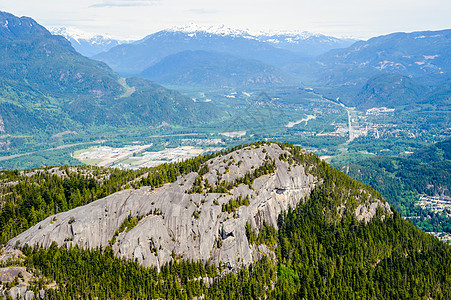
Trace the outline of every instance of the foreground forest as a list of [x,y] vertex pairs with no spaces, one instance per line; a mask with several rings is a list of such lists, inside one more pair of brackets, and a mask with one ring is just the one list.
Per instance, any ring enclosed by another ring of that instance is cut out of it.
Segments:
[[[83,249],[77,246],[60,247],[55,243],[46,249],[36,246],[25,245],[20,249],[26,257],[19,261],[3,263],[3,267],[17,264],[26,266],[36,277],[30,284],[30,289],[36,293],[45,288],[47,299],[94,299],[153,299],[157,298],[176,299],[191,299],[198,296],[208,299],[344,299],[451,299],[451,247],[416,228],[411,222],[404,220],[395,209],[391,215],[386,215],[380,209],[369,222],[358,221],[354,209],[336,210],[345,196],[349,209],[361,201],[362,190],[368,191],[369,197],[381,197],[377,192],[331,167],[312,154],[307,155],[297,147],[285,144],[278,144],[292,155],[280,157],[288,161],[301,162],[323,180],[305,201],[279,215],[277,229],[266,224],[261,228],[246,227],[246,234],[250,245],[263,245],[272,251],[249,265],[234,270],[220,264],[216,266],[208,262],[188,261],[175,255],[173,261],[158,268],[145,268],[137,262],[117,257],[110,246],[94,249]],[[143,184],[157,187],[166,182],[174,181],[177,176],[194,171],[202,173],[203,163],[217,154],[213,154],[176,164],[163,165],[159,167],[134,173],[129,172],[102,174],[101,170],[82,167],[70,170],[60,167],[67,174],[78,174],[73,176],[49,175],[49,170],[42,171],[40,176],[49,176],[38,186],[43,190],[35,190],[36,184],[26,183],[25,178],[31,178],[37,174],[3,173],[3,182],[17,182],[9,185],[13,188],[23,184],[23,188],[9,192],[22,192],[14,200],[4,201],[1,213],[3,224],[19,224],[25,219],[29,226],[38,220],[22,213],[28,206],[19,201],[23,195],[28,200],[27,190],[39,195],[52,192],[55,186],[62,186],[58,193],[63,200],[57,207],[62,210],[81,205],[114,191],[131,186],[138,187]],[[35,209],[40,219],[54,212],[55,206],[44,205],[46,196]],[[3,238],[5,242],[13,231],[20,232],[25,226],[8,226],[8,234],[2,226]],[[138,221],[130,218],[124,227],[132,226]],[[17,285],[22,279],[5,284],[7,288]],[[48,288],[53,281],[58,288]],[[247,205],[244,200],[235,205]],[[65,187],[69,185],[73,187],[72,191]],[[7,211],[5,207],[14,207]],[[239,147],[226,151],[231,152]]]
[[[138,263],[117,258],[110,249],[83,250],[77,247],[68,249],[53,246],[48,249],[24,247],[23,252],[27,257],[25,265],[38,271],[46,277],[56,281],[60,288],[47,291],[50,299],[66,299],[69,294],[86,299],[97,297],[101,299],[145,298],[188,299],[203,295],[208,299],[254,299],[264,297],[275,299],[419,299],[425,298],[444,299],[451,297],[451,275],[448,267],[451,261],[451,251],[450,247],[419,231],[412,225],[402,219],[398,212],[388,221],[379,221],[364,225],[351,217],[333,226],[321,213],[320,190],[317,194],[306,204],[284,214],[279,219],[280,229],[272,236],[268,236],[261,242],[277,241],[277,260],[265,257],[255,263],[234,272],[228,272],[209,264],[181,260],[163,266],[160,273],[156,268],[144,268]],[[44,286],[44,280],[34,286],[35,292]]]
[[348,174],[355,179],[369,185],[381,193],[404,217],[408,217],[416,226],[423,230],[430,232],[444,232],[451,233],[451,211],[447,210],[439,213],[421,207],[417,205],[420,195],[437,196],[450,196],[451,176],[451,139],[447,139],[416,151],[407,157],[394,157],[388,156],[376,157],[362,161],[349,165],[349,169]]

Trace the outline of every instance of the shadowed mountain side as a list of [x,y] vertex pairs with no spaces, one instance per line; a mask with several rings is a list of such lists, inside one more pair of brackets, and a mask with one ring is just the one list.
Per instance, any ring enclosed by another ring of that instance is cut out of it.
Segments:
[[279,69],[256,60],[244,59],[224,54],[204,51],[185,51],[165,57],[159,62],[143,71],[140,76],[153,80],[159,83],[166,84],[184,86],[201,86],[224,87],[249,87],[286,85],[294,82],[293,78]]

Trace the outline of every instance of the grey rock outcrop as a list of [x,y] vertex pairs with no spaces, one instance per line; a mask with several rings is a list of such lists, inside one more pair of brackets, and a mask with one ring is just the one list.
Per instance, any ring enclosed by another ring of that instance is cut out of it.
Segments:
[[[363,203],[358,205],[355,211],[355,214],[358,221],[362,221],[362,220],[366,223],[368,223],[376,214],[378,209],[380,209],[384,212],[389,212],[387,213],[392,214],[390,206],[387,202],[383,202],[377,199],[375,201],[368,205],[364,204]],[[381,219],[384,220],[385,218],[385,214],[381,214]]]
[[[275,144],[258,147],[248,147],[223,156],[216,157],[207,162],[209,170],[202,178],[214,186],[218,183],[219,177],[230,182],[262,166],[267,158],[274,159],[276,167],[275,172],[255,179],[251,186],[242,184],[235,187],[227,193],[214,193],[188,194],[198,174],[194,173],[179,177],[177,181],[156,189],[145,187],[135,190],[125,190],[75,209],[49,217],[8,242],[7,247],[11,248],[15,245],[36,244],[49,247],[53,241],[61,245],[78,245],[85,248],[107,247],[117,230],[129,215],[142,218],[136,226],[130,230],[119,233],[112,247],[118,256],[140,261],[144,266],[160,266],[169,261],[175,256],[189,259],[207,261],[218,264],[222,263],[231,267],[252,262],[254,257],[265,251],[262,247],[250,247],[245,232],[245,226],[248,221],[253,228],[260,228],[264,222],[277,227],[277,218],[280,212],[294,206],[311,193],[317,181],[312,175],[307,175],[303,165],[291,165],[287,162],[279,160],[280,153],[288,153]],[[240,196],[249,196],[249,205],[240,207],[233,213],[222,212],[221,205]]]
[[[30,290],[30,282],[36,279],[33,274],[29,273],[26,267],[10,266],[11,267],[0,268],[0,284],[0,293],[0,297],[8,295],[13,299],[23,299],[27,300],[35,298],[35,293]],[[16,279],[18,283],[14,286],[8,289],[2,284],[7,283],[12,283]],[[39,293],[39,298],[43,299],[45,295],[45,291],[41,290]]]
[[[252,145],[225,155],[215,157],[206,162],[208,171],[201,176],[195,172],[178,177],[176,181],[155,189],[148,187],[132,190],[121,191],[81,207],[49,217],[8,242],[7,247],[11,251],[15,245],[36,244],[48,247],[54,242],[60,245],[70,246],[77,245],[84,248],[91,248],[111,246],[117,256],[138,261],[145,266],[160,266],[176,257],[199,261],[208,261],[217,265],[222,264],[231,268],[250,263],[263,255],[274,254],[264,245],[250,245],[246,236],[246,223],[256,230],[263,226],[264,222],[277,228],[277,220],[280,213],[290,207],[294,208],[300,202],[310,195],[315,186],[323,183],[324,179],[319,180],[307,171],[305,166],[290,159],[291,154],[276,144],[266,144],[258,146]],[[341,205],[336,208],[338,217],[348,209],[352,209],[358,219],[367,222],[382,208],[382,217],[392,212],[385,201],[375,199],[367,192],[361,189],[360,202],[351,207],[346,202],[345,196]],[[249,204],[223,211],[222,205],[230,204],[230,200],[247,199]],[[128,217],[138,218],[139,222],[132,228],[118,230]],[[259,170],[268,169],[272,171],[250,181],[240,180]],[[222,193],[213,193],[215,187],[225,187],[224,183],[233,183]],[[248,184],[237,184],[244,181]]]

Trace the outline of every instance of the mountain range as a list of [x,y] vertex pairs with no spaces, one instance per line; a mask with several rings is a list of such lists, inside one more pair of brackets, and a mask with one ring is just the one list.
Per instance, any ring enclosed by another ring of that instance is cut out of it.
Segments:
[[449,49],[451,45],[451,30],[442,30],[438,31],[421,31],[409,33],[395,33],[372,38],[367,41],[360,41],[347,48],[333,50],[317,58],[317,64],[321,66],[324,71],[323,80],[329,83],[355,85],[361,83],[370,77],[384,73],[393,73],[414,78],[429,85],[435,86],[449,80],[451,73],[451,59],[449,55]]
[[315,57],[330,50],[340,48],[346,48],[358,40],[350,38],[338,38],[317,33],[313,33],[305,31],[256,31],[237,29],[221,26],[201,26],[193,23],[183,26],[178,26],[167,29],[165,31],[186,33],[189,36],[196,35],[200,32],[207,33],[216,36],[220,36],[243,37],[248,39],[252,39],[271,44],[277,48],[289,50],[296,53],[302,57]]
[[[340,97],[341,101],[347,105],[356,106],[362,109],[385,106],[390,108],[420,103],[438,105],[442,107],[448,107],[451,103],[451,63],[449,52],[451,45],[451,30],[441,30],[439,31],[424,31],[408,33],[396,33],[372,38],[367,41],[360,41],[345,49],[336,49],[318,57],[309,67],[309,74],[316,79],[316,84],[327,88],[327,96],[334,98]],[[306,68],[301,68],[298,72],[303,73]]]
[[[196,122],[198,113],[212,106],[206,105],[201,107],[190,99],[177,92],[169,90],[144,79],[122,78],[114,72],[104,63],[89,59],[78,53],[65,38],[52,34],[29,17],[19,18],[4,12],[0,12],[0,54],[2,58],[0,62],[0,113],[3,125],[1,129],[3,133],[46,132],[55,133],[67,130],[81,130],[91,125],[123,126],[127,124],[140,125],[158,125],[164,122],[171,124],[185,124]],[[209,113],[216,114],[212,109]],[[185,116],[181,116],[182,110]]]
[[[91,125],[119,126],[119,124],[145,124],[157,126],[163,122],[181,125],[200,121],[204,111],[214,118],[221,114],[213,104],[195,103],[189,98],[142,79],[124,79],[108,67],[126,74],[135,74],[167,85],[226,88],[243,87],[266,87],[298,85],[302,78],[308,78],[318,92],[329,98],[339,98],[344,104],[363,109],[382,106],[397,107],[412,104],[431,104],[446,108],[450,102],[450,64],[448,52],[450,45],[450,30],[392,34],[357,42],[347,48],[331,50],[316,57],[306,57],[300,49],[308,42],[317,41],[318,45],[327,45],[328,49],[344,45],[353,41],[303,33],[253,33],[225,28],[174,28],[154,33],[139,41],[118,45],[96,56],[108,64],[86,58],[75,51],[68,40],[58,35],[53,35],[33,20],[26,17],[18,18],[3,11],[0,16],[0,50],[2,57],[0,64],[0,112],[2,120],[1,133],[40,132],[56,133],[68,130],[79,130]],[[188,112],[188,117],[180,117],[180,111]],[[26,117],[27,123],[19,122]]]
[[[377,157],[354,164],[344,169],[354,177],[381,190],[383,194],[332,167],[313,153],[287,143],[257,142],[149,168],[126,170],[88,166],[62,166],[0,171],[0,296],[13,298],[158,299],[451,299],[451,247],[417,228],[396,210],[415,212],[411,198],[419,193],[448,195],[450,141],[447,140],[403,158]],[[0,12],[0,132],[5,136],[43,136],[47,144],[55,134],[80,130],[93,139],[106,128],[124,135],[141,128],[143,137],[156,139],[149,130],[167,124],[180,129],[183,136],[189,136],[194,125],[210,123],[229,112],[219,110],[214,103],[202,103],[155,83],[151,79],[165,84],[218,89],[222,98],[224,89],[277,86],[279,94],[293,92],[284,85],[296,85],[302,77],[311,77],[312,88],[297,87],[316,100],[308,103],[316,114],[296,123],[311,121],[320,122],[330,115],[318,109],[318,101],[327,101],[328,110],[338,110],[340,102],[362,109],[383,106],[400,108],[424,104],[440,113],[446,113],[451,99],[449,72],[449,30],[433,32],[398,33],[357,42],[347,48],[330,50],[335,47],[346,47],[351,41],[301,33],[252,34],[223,27],[198,30],[191,27],[160,31],[134,43],[118,45],[95,56],[105,63],[79,54],[65,37],[51,33],[32,19]],[[345,106],[336,123],[349,121],[349,129],[358,115]],[[434,214],[430,224],[420,219],[424,228],[451,230]],[[266,118],[258,108],[265,106],[266,98],[259,98],[247,112],[250,120],[254,112]],[[164,133],[160,146],[167,147],[171,135]],[[352,147],[355,141],[366,143],[366,139],[344,142],[338,146]],[[235,91],[226,101],[240,101]],[[140,76],[124,78],[116,72]]]
[[105,62],[116,71],[125,75],[134,75],[138,74],[167,56],[188,50],[195,51],[199,50],[223,53],[245,59],[256,59],[268,64],[281,65],[297,60],[297,55],[287,50],[276,48],[267,43],[241,36],[227,35],[225,36],[212,34],[207,32],[188,33],[176,31],[161,31],[150,35],[140,41],[130,44],[117,46],[104,53],[98,54],[92,58]]
[[[315,87],[327,97],[335,99],[339,97],[344,104],[362,109],[385,106],[394,107],[417,103],[430,103],[441,106],[448,105],[451,93],[449,88],[451,64],[448,53],[451,46],[450,30],[397,33],[372,38],[366,41],[357,41],[349,39],[338,39],[317,34],[280,32],[276,33],[254,33],[222,27],[201,27],[192,25],[160,31],[134,43],[115,47],[106,52],[98,54],[95,58],[105,62],[118,72],[124,74],[135,74],[166,84],[181,86],[214,86],[218,87],[245,86],[256,81],[251,78],[262,78],[258,82],[262,85],[272,86],[303,82]],[[229,61],[225,66],[224,62],[233,58],[242,60],[237,64]],[[247,65],[246,70],[237,66]],[[217,59],[213,60],[213,52]],[[225,56],[219,60],[220,54]],[[231,72],[232,65],[235,71]]]
[[55,27],[50,29],[50,32],[54,35],[59,35],[65,37],[69,41],[76,51],[85,56],[90,57],[103,52],[107,51],[112,48],[121,44],[129,43],[130,41],[119,40],[111,38],[108,35],[92,34],[81,31],[74,28],[62,27]]
[[245,59],[253,59],[279,67],[325,52],[338,46],[350,45],[352,40],[332,38],[321,35],[313,35],[305,33],[284,33],[251,33],[247,31],[232,29],[224,27],[211,27],[187,26],[167,29],[149,35],[139,41],[129,44],[115,47],[104,53],[97,54],[94,58],[107,63],[116,71],[122,74],[134,75],[138,74],[167,56],[188,50],[195,51],[199,50],[223,53]]

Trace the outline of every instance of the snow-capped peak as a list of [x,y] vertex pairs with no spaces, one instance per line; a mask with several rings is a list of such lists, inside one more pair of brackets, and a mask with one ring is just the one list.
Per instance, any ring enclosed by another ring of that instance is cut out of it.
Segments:
[[267,31],[262,31],[258,32],[258,36],[268,36],[266,37],[278,36],[295,37],[299,39],[307,39],[313,37],[321,37],[324,35],[317,33],[312,33],[307,31],[293,30],[295,31],[281,30],[269,30]]
[[95,40],[104,39],[108,40],[112,38],[107,35],[101,35],[94,33],[86,32],[76,28],[70,27],[54,27],[49,30],[52,34],[64,36],[66,38],[71,38],[79,42],[79,40]]
[[189,34],[194,34],[200,32],[223,36],[238,36],[250,38],[259,38],[264,36],[268,37],[275,36],[282,36],[291,37],[295,38],[299,40],[306,39],[312,37],[319,37],[324,35],[316,33],[312,33],[305,31],[292,31],[280,30],[282,31],[273,30],[265,31],[261,30],[257,31],[248,29],[240,29],[227,27],[223,25],[219,26],[205,26],[194,23],[192,23],[185,25],[181,26],[177,26],[164,30],[170,32],[181,32]]
[[1,27],[8,28],[8,24],[9,24],[7,19],[5,19],[3,24],[0,24],[3,26]]
[[189,34],[201,32],[217,35],[226,36],[250,36],[249,32],[246,30],[236,29],[227,27],[223,25],[221,26],[205,26],[193,23],[181,26],[175,26],[165,30],[169,32],[181,32]]

